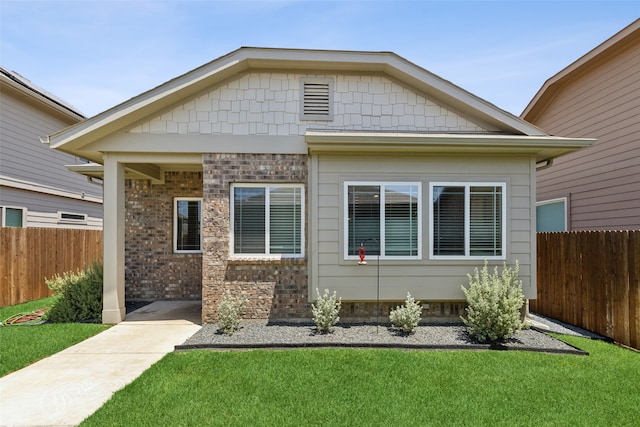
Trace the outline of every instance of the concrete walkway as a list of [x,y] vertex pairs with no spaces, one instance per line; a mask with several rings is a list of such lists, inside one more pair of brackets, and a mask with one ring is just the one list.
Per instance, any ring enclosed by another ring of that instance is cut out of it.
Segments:
[[127,315],[126,320],[91,338],[20,370],[0,378],[0,426],[76,426],[103,405],[117,391],[135,379],[153,364],[200,329],[201,305],[199,301],[159,301],[143,307]]

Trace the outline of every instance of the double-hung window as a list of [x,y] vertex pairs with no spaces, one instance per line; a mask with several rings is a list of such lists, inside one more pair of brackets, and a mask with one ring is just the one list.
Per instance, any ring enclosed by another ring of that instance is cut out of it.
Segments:
[[364,244],[367,255],[378,255],[382,258],[391,259],[419,259],[421,255],[421,184],[414,182],[381,183],[367,182],[345,182],[345,215],[346,223],[344,227],[345,256],[348,260],[357,258],[359,247]]
[[233,254],[241,256],[273,256],[300,257],[304,256],[304,186],[300,184],[261,185],[257,184],[234,184],[231,189],[232,194],[231,213],[232,240],[231,245]]
[[202,250],[202,234],[201,230],[202,206],[202,198],[174,198],[174,252],[179,253],[200,253]]
[[430,238],[431,258],[440,259],[476,258],[481,259],[504,259],[505,255],[506,213],[506,183],[439,183],[430,183],[431,202],[430,207]]

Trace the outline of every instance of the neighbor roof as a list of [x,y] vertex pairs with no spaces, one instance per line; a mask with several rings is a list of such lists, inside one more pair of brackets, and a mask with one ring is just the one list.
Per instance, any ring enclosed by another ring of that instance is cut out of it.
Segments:
[[194,96],[212,86],[251,69],[303,70],[339,72],[359,71],[384,74],[405,84],[457,110],[467,112],[490,131],[514,135],[547,136],[545,132],[514,115],[503,110],[391,52],[376,52],[286,49],[243,47],[137,96],[87,120],[50,136],[50,142],[53,148],[71,152],[132,124],[189,97]]
[[628,26],[547,80],[529,103],[521,115],[522,119],[534,122],[538,117],[546,108],[563,86],[581,75],[605,60],[613,56],[631,44],[640,42],[640,19],[637,19]]
[[84,115],[71,105],[63,100],[34,84],[30,81],[16,72],[0,67],[0,81],[5,84],[24,94],[29,96],[38,101],[59,112],[72,118],[76,121],[84,119]]

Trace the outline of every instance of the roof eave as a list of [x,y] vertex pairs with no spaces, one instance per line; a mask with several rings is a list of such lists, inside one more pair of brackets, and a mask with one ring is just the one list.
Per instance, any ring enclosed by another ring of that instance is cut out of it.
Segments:
[[566,138],[547,136],[523,136],[467,134],[379,133],[355,132],[321,132],[311,131],[306,133],[305,138],[310,154],[319,153],[359,153],[378,154],[391,153],[395,154],[404,153],[477,154],[496,155],[512,155],[516,154],[535,155],[536,162],[543,162],[591,146],[597,140],[588,138]]
[[118,105],[81,123],[50,135],[51,147],[74,153],[85,145],[126,127],[152,114],[198,93],[235,75],[250,69],[318,70],[380,72],[402,81],[456,109],[473,113],[495,130],[499,129],[507,133],[530,135],[546,135],[542,130],[510,114],[393,53],[380,52],[326,51],[293,49],[241,48]]
[[569,65],[547,80],[530,101],[521,114],[520,117],[528,121],[535,121],[541,112],[554,98],[560,88],[569,80],[593,64],[612,54],[619,49],[632,42],[634,38],[640,38],[640,19],[636,19],[635,21]]
[[73,122],[79,122],[85,118],[81,113],[65,105],[42,92],[34,86],[30,86],[20,81],[17,81],[3,71],[0,74],[0,82],[18,92],[43,105],[68,119]]

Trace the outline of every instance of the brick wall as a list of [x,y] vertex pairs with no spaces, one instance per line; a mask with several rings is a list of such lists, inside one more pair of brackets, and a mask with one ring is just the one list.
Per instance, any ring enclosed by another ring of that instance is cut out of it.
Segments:
[[[263,259],[230,259],[229,244],[230,216],[229,207],[231,182],[259,183],[307,183],[307,157],[302,155],[240,154],[205,154],[202,172],[166,172],[164,184],[152,184],[147,180],[126,180],[126,227],[125,262],[126,300],[183,299],[202,300],[202,317],[204,323],[215,323],[219,299],[227,289],[236,295],[244,295],[249,300],[243,318],[280,320],[311,319],[311,308],[308,298],[307,266],[306,259],[267,260]],[[203,254],[173,254],[173,197],[203,197]],[[428,309],[423,310],[423,322],[459,321],[466,304],[459,302],[431,302]],[[348,302],[344,301],[340,315],[343,322],[370,322],[376,319],[377,302]],[[379,320],[384,323],[388,322],[389,311],[403,302],[380,301]]]
[[125,188],[126,209],[125,214],[125,298],[131,300],[153,300],[157,299],[196,300],[201,298],[202,254],[173,254],[173,221],[174,197],[202,197],[202,172],[165,172],[165,184],[153,184],[148,180],[127,180]]
[[244,313],[245,318],[277,319],[310,318],[310,307],[307,301],[307,267],[305,259],[264,260],[258,259],[230,259],[229,239],[230,221],[230,187],[233,182],[256,183],[307,183],[307,155],[259,154],[246,154],[205,154],[203,158],[204,186],[203,221],[203,261],[202,318],[204,323],[215,322],[219,300],[227,288],[233,293],[247,296],[248,303]]
[[[390,311],[398,306],[403,305],[405,301],[381,301],[378,308],[378,302],[366,301],[368,302],[343,302],[341,307],[340,316],[341,322],[372,322],[376,320],[376,312],[377,310],[380,323],[389,323],[389,317]],[[428,307],[423,307],[421,318],[421,323],[428,324],[451,323],[457,323],[461,322],[460,316],[465,315],[466,302],[462,302],[420,301],[424,304],[428,304]]]

